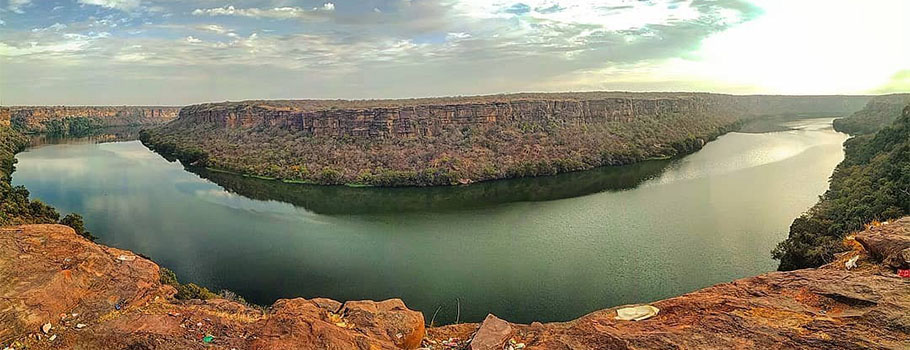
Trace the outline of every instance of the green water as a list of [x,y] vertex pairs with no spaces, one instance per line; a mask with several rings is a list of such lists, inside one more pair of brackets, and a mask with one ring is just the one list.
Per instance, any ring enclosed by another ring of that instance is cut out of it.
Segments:
[[229,289],[256,303],[267,304],[284,297],[328,297],[339,300],[401,298],[412,308],[423,311],[428,319],[439,306],[436,324],[460,321],[480,321],[488,312],[516,322],[568,320],[605,307],[661,299],[722,282],[773,270],[776,265],[768,252],[785,236],[790,221],[813,204],[827,186],[826,179],[843,156],[841,145],[847,137],[830,129],[831,119],[808,119],[788,124],[796,130],[761,133],[729,133],[685,158],[546,177],[492,182],[448,188],[349,188],[286,184],[197,169],[187,169],[150,151],[137,141],[102,143],[83,140],[59,140],[34,146],[20,155],[13,183],[27,186],[33,195],[64,211],[84,214],[88,228],[106,244],[139,252],[176,272],[180,278],[216,289]]

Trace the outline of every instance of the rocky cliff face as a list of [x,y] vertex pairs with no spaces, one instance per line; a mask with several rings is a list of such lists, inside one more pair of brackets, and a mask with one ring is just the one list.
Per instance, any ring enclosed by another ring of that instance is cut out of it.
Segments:
[[[617,308],[603,309],[568,322],[515,324],[490,316],[481,324],[460,324],[426,329],[422,314],[408,309],[400,300],[339,302],[327,299],[282,299],[265,310],[222,299],[178,301],[173,298],[174,288],[161,283],[157,264],[128,251],[98,245],[76,235],[71,228],[58,225],[29,225],[0,228],[0,322],[0,346],[16,349],[388,349],[453,349],[498,350],[506,348],[558,349],[910,349],[910,279],[895,274],[895,268],[910,268],[910,217],[892,223],[868,229],[847,242],[854,248],[826,267],[786,272],[776,272],[726,283],[651,304],[659,309],[658,315],[639,321],[616,320]],[[855,256],[856,267],[845,268]]]
[[437,102],[433,99],[397,100],[377,102],[378,108],[362,103],[354,104],[359,108],[351,108],[341,100],[329,105],[312,106],[311,101],[262,101],[251,101],[247,103],[205,104],[185,107],[181,110],[178,123],[195,124],[205,123],[225,128],[279,128],[309,136],[368,138],[404,138],[441,136],[449,126],[456,128],[527,123],[572,126],[618,122],[631,122],[634,118],[669,116],[675,114],[702,115],[720,114],[740,117],[779,114],[844,114],[857,110],[869,98],[864,96],[738,96],[703,94],[683,94],[673,95],[592,93],[588,94],[566,94],[514,95],[462,98],[455,98]]
[[82,117],[100,121],[103,126],[153,125],[165,123],[177,117],[179,107],[112,106],[14,106],[12,107],[0,107],[0,121],[7,120],[24,132],[45,132],[48,122],[68,118]]
[[195,105],[183,108],[177,120],[147,133],[142,139],[150,148],[192,164],[275,178],[324,184],[355,184],[385,186],[414,186],[449,185],[495,179],[544,175],[588,169],[599,166],[624,164],[654,158],[667,158],[695,151],[717,136],[731,130],[744,118],[776,114],[840,115],[859,108],[869,98],[864,96],[739,96],[693,93],[593,93],[526,94],[399,100],[329,101],[250,101]]

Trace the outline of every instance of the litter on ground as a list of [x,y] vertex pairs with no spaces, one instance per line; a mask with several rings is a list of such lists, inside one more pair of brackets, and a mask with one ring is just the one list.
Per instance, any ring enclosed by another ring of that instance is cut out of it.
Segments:
[[859,256],[855,256],[845,262],[845,268],[848,270],[850,270],[857,267],[857,262],[859,258]]
[[630,321],[629,320],[635,321],[639,321],[647,319],[657,315],[659,313],[659,309],[653,306],[649,305],[640,305],[640,306],[621,308],[617,310],[617,315],[614,319]]

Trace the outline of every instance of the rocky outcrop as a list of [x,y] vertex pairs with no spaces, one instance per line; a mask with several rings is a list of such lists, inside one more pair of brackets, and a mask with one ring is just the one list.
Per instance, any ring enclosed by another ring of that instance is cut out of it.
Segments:
[[45,132],[50,121],[81,117],[99,121],[104,127],[121,126],[156,125],[165,123],[177,117],[179,107],[131,106],[13,106],[11,107],[0,107],[0,123],[4,120],[9,120],[11,124],[25,132]]
[[651,116],[668,116],[673,114],[750,116],[780,114],[843,114],[855,111],[869,98],[864,96],[739,96],[708,94],[597,93],[578,93],[574,94],[525,94],[436,99],[389,100],[379,101],[255,101],[193,105],[182,109],[175,130],[180,123],[193,124],[208,124],[224,128],[278,128],[310,136],[342,138],[404,138],[441,136],[450,127],[458,128],[500,124],[517,124],[521,123],[569,125],[573,126],[613,122],[629,122],[636,118]]
[[233,349],[415,349],[424,336],[424,322],[422,313],[409,310],[397,299],[380,302],[364,301],[341,303],[326,299],[296,299],[280,300],[266,310],[223,299],[184,302],[173,299],[174,288],[159,281],[159,267],[154,263],[131,252],[98,245],[76,235],[72,229],[59,225],[26,225],[0,229],[0,322],[0,347],[9,346],[14,349]]
[[[763,349],[907,349],[910,345],[910,278],[899,277],[892,268],[877,260],[909,248],[902,237],[910,237],[910,217],[856,234],[854,249],[823,268],[771,273],[722,284],[651,304],[661,310],[656,316],[639,321],[616,320],[617,308],[603,309],[568,322],[515,324],[490,316],[481,324],[461,324],[425,329],[423,315],[407,309],[401,300],[340,302],[327,299],[282,299],[266,310],[223,299],[181,301],[173,299],[174,289],[159,282],[159,266],[128,251],[98,245],[76,235],[71,228],[58,225],[29,225],[0,228],[0,325],[0,345],[20,349],[411,349],[422,347],[430,349]],[[857,266],[847,271],[845,262],[856,257]]]
[[654,158],[668,158],[694,152],[717,136],[736,128],[745,118],[773,114],[843,115],[859,108],[869,98],[864,96],[739,96],[697,93],[627,93],[591,92],[584,93],[523,94],[400,100],[339,100],[251,101],[204,104],[184,107],[175,122],[146,131],[141,137],[143,143],[167,157],[179,159],[185,163],[253,175],[322,184],[349,184],[383,186],[426,186],[462,184],[495,179],[536,176],[591,169],[597,166],[626,164]]

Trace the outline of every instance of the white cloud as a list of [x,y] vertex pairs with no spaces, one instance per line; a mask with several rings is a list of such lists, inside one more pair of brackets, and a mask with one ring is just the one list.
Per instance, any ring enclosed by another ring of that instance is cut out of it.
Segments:
[[192,36],[187,36],[185,39],[186,42],[191,43],[200,43],[203,41],[199,39]]
[[78,0],[79,3],[90,5],[94,5],[109,8],[124,10],[130,10],[138,8],[141,2],[140,0]]
[[212,32],[220,34],[225,34],[231,32],[231,30],[227,29],[224,27],[220,25],[214,24],[209,24],[207,25],[202,25],[197,27],[198,29]]
[[204,15],[211,16],[236,16],[258,18],[290,19],[295,18],[311,18],[319,14],[334,11],[334,3],[325,3],[322,7],[314,8],[309,10],[297,7],[254,8],[236,8],[232,5],[220,8],[196,9],[192,12],[193,15],[200,16]]
[[25,12],[21,9],[28,6],[31,2],[31,0],[9,0],[8,4],[7,9],[11,11],[20,14]]

